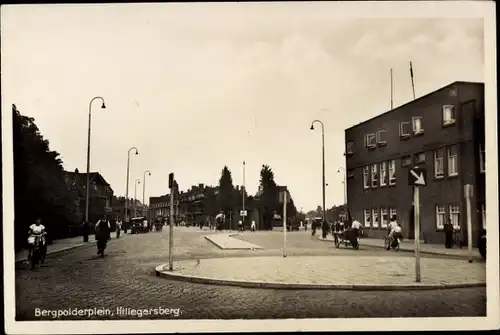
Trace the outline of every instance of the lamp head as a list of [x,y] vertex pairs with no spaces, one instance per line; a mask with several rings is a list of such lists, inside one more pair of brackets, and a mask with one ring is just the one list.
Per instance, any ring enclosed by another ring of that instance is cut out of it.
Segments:
[[138,155],[138,150],[136,148],[135,154]]
[[310,130],[314,130],[314,126],[315,125],[311,124]]
[[101,107],[102,109],[106,109],[106,104],[105,106],[104,100]]
[[148,176],[151,176],[151,172],[148,172]]

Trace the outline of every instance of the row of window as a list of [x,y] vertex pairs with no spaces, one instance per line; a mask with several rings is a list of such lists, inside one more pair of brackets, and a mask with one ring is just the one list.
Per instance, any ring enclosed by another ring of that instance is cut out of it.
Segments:
[[[395,208],[375,208],[371,209],[364,209],[364,226],[367,228],[387,228],[389,223],[391,219],[396,219],[397,213]],[[379,213],[380,215],[380,222],[379,221]]]
[[365,190],[371,187],[375,188],[379,186],[384,186],[388,185],[392,186],[396,184],[396,166],[395,160],[392,160],[384,162],[375,164],[363,167],[363,186]]
[[[397,217],[397,211],[393,208],[373,208],[371,209],[364,209],[364,226],[367,228],[387,228],[390,220]],[[460,230],[460,205],[451,205],[447,206],[441,205],[436,205],[435,209],[436,225],[436,229],[441,230],[443,229],[448,217],[455,230]],[[486,229],[486,215],[485,206],[483,203],[480,208],[482,225],[483,229]]]
[[[412,117],[412,121],[404,121],[399,124],[399,134],[401,141],[411,137],[420,135],[424,133],[423,121],[423,117],[418,116],[416,117]],[[387,145],[386,135],[386,130],[380,130],[375,133],[365,134],[364,139],[364,146],[369,149],[373,149]],[[456,123],[455,110],[455,106],[451,105],[446,105],[442,107],[442,126],[449,126]],[[354,142],[351,141],[347,143],[346,150],[346,154],[351,155],[354,153]]]

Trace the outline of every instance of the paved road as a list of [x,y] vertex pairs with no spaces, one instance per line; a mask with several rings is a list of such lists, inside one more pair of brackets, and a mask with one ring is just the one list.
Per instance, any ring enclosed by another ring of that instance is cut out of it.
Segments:
[[[102,319],[137,318],[133,316],[117,315],[116,308],[121,307],[138,309],[149,308],[180,308],[182,319],[213,318],[220,319],[245,318],[377,317],[454,316],[485,316],[486,293],[484,288],[432,291],[388,292],[307,291],[287,290],[267,290],[205,285],[172,281],[154,276],[154,267],[168,259],[168,229],[160,233],[127,236],[110,244],[105,258],[97,258],[95,246],[90,245],[48,257],[47,264],[34,271],[27,270],[27,265],[18,265],[16,269],[16,320],[32,320],[49,319],[35,316],[35,308],[55,310],[67,308],[107,308],[115,314]],[[181,228],[174,238],[176,259],[200,259],[228,255],[239,256],[280,254],[281,245],[266,245],[266,240],[271,244],[276,237],[260,237],[256,235],[242,238],[259,240],[252,242],[274,250],[253,251],[222,251],[203,238],[207,233],[194,228]],[[303,235],[293,237],[289,234],[289,254],[336,254],[355,255],[361,253],[374,256],[389,254],[383,250],[371,249],[355,251],[351,249],[334,249],[328,244]],[[170,318],[167,316],[148,316],[148,318]],[[86,319],[78,316],[63,319]],[[98,319],[102,317],[94,316],[90,319]]]

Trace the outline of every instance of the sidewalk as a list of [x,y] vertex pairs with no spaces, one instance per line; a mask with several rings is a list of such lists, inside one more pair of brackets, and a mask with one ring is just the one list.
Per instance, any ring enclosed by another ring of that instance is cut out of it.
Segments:
[[[453,256],[464,257],[464,258],[468,257],[468,248],[464,247],[460,248],[456,247],[450,249],[446,249],[444,245],[432,244],[426,244],[421,241],[420,245],[420,249],[421,253],[440,255]],[[360,244],[368,246],[384,248],[384,239],[364,238],[360,238]],[[415,248],[414,241],[410,240],[403,240],[400,245],[400,251],[410,252],[414,252]],[[329,234],[325,240],[321,236],[321,232],[319,231],[318,239],[323,241],[334,242],[334,237]],[[478,259],[482,259],[479,252],[478,248],[473,248],[472,252],[473,258]]]
[[[54,240],[52,244],[48,245],[48,249],[47,254],[52,254],[64,251],[69,250],[94,243],[95,243],[95,235],[89,235],[89,242],[83,242],[83,237],[81,236],[70,238]],[[28,260],[28,250],[24,249],[15,253],[15,262],[22,262]],[[115,239],[117,233],[113,232],[111,234],[111,238]],[[126,235],[122,232],[121,236]]]

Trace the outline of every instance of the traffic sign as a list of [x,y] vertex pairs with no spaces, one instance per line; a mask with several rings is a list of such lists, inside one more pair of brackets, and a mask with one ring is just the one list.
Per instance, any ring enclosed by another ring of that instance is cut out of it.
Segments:
[[169,176],[169,189],[172,189],[174,185],[174,173],[170,173]]
[[411,186],[426,186],[426,182],[427,178],[426,170],[424,168],[416,167],[412,167],[414,168],[409,168],[408,173],[408,184]]
[[240,210],[240,216],[246,217],[247,215],[247,210]]

